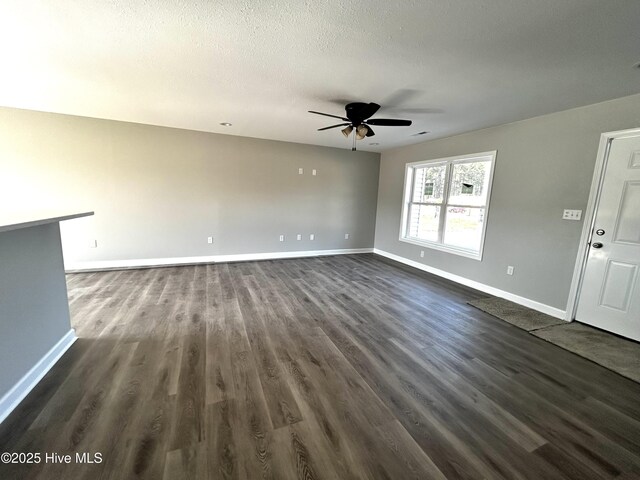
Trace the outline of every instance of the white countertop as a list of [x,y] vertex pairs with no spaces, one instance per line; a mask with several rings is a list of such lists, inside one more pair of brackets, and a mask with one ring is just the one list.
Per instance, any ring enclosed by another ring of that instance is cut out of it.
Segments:
[[41,225],[94,215],[93,211],[71,213],[67,212],[55,212],[32,214],[21,213],[16,215],[8,214],[0,214],[0,233],[20,229]]

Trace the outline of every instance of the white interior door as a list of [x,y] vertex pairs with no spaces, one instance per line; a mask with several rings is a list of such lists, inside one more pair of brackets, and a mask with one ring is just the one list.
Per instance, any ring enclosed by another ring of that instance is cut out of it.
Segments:
[[615,138],[611,143],[599,200],[596,211],[594,227],[576,313],[576,320],[640,341],[640,137],[640,133],[633,136]]

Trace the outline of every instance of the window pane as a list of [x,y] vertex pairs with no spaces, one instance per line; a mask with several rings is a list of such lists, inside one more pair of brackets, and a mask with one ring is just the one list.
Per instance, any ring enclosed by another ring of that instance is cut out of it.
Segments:
[[480,206],[485,206],[487,197],[490,167],[490,161],[477,161],[477,162],[453,164],[451,184],[448,204],[453,204]]
[[421,203],[442,202],[443,198],[446,169],[446,165],[431,166],[416,168],[414,170],[414,184],[413,197],[412,201]]
[[438,241],[438,233],[440,213],[440,209],[441,207],[433,205],[411,205],[408,236],[411,237],[431,241]]
[[484,208],[475,208],[447,207],[447,214],[445,228],[444,243],[450,245],[475,251],[479,251],[480,247],[485,210]]

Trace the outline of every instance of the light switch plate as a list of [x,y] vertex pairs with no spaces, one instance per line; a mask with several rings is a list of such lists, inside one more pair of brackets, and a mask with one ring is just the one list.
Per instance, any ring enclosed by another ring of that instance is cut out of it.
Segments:
[[304,170],[302,169],[304,168],[299,168],[298,171],[299,175],[303,175]]
[[577,221],[581,220],[582,212],[582,210],[576,210],[564,209],[562,218],[565,220],[570,220]]
[[310,240],[314,240],[315,236],[314,234],[310,234]]
[[299,242],[302,238],[302,235],[301,234],[297,234],[297,239]]
[[312,175],[315,176],[317,175],[317,173],[316,169],[313,169],[312,171]]

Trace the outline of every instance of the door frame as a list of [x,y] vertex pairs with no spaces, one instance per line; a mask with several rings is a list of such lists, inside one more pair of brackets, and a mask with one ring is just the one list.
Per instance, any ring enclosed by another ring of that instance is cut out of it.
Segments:
[[573,321],[576,315],[584,273],[588,257],[589,249],[595,225],[595,216],[599,203],[611,146],[613,140],[627,137],[640,135],[640,128],[602,133],[600,139],[591,187],[583,222],[583,226],[571,284],[568,303],[564,320]]

